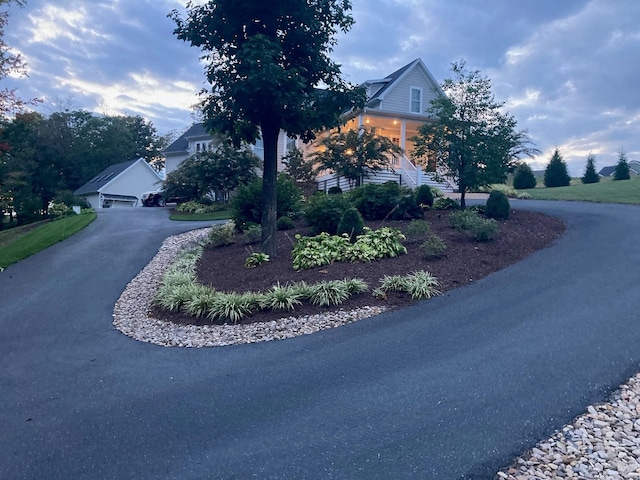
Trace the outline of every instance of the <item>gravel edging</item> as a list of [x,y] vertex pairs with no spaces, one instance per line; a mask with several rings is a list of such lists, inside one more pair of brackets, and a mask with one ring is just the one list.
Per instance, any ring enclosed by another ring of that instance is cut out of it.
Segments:
[[[632,378],[610,397],[607,403],[588,407],[587,411],[552,436],[518,458],[509,466],[496,473],[495,480],[591,479],[595,480],[640,479],[640,372]],[[179,325],[153,318],[150,314],[150,305],[164,273],[181,249],[197,243],[206,236],[208,229],[200,229],[166,239],[154,258],[127,286],[114,307],[113,324],[119,331],[136,340],[168,347],[211,347],[252,343],[290,338],[336,327],[381,313],[385,307],[368,307],[347,311],[340,311],[329,314],[284,318],[280,320],[246,325],[215,325],[205,326]]]
[[136,340],[169,347],[212,347],[252,343],[290,338],[336,327],[376,315],[385,311],[386,307],[364,307],[352,310],[340,310],[332,313],[297,317],[289,317],[274,321],[242,325],[180,325],[151,317],[150,306],[155,293],[160,285],[164,273],[182,249],[198,243],[207,235],[209,228],[189,232],[166,239],[153,259],[127,286],[114,307],[113,324],[119,331]]

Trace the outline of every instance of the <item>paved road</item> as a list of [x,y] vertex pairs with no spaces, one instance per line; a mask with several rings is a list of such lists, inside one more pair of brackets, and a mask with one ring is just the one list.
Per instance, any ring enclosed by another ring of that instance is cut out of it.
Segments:
[[640,207],[526,201],[516,206],[546,211],[568,221],[568,233],[552,247],[483,280],[425,303],[329,331],[285,341],[210,349],[173,349],[138,343],[112,329],[111,308],[128,281],[149,261],[164,237],[193,226],[167,222],[165,209],[105,212],[82,233],[0,273],[0,479],[401,479],[488,479],[519,454],[607,395],[640,368],[640,300],[636,290],[640,252],[635,239],[640,228]]

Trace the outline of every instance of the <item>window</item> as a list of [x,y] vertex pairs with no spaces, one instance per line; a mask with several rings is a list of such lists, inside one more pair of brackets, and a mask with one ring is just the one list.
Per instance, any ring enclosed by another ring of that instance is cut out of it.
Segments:
[[294,138],[289,138],[287,135],[286,140],[286,152],[288,153],[296,149],[296,139]]
[[418,87],[411,87],[410,92],[410,112],[418,114],[424,113],[422,111],[422,89]]

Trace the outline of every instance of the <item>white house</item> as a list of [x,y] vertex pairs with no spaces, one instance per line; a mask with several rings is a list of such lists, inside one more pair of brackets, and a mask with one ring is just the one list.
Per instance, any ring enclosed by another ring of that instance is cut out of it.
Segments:
[[[221,138],[207,132],[207,131],[202,123],[197,123],[192,126],[178,138],[162,151],[165,159],[165,173],[168,174],[177,169],[180,164],[189,157],[197,153],[214,147],[221,142]],[[282,159],[287,153],[296,147],[297,141],[288,137],[284,131],[281,131],[278,138],[277,154],[278,156],[278,171],[282,171],[284,167]],[[251,145],[252,151],[262,160],[264,160],[264,151],[262,140],[258,139],[255,145]]]
[[[402,148],[405,153],[392,164],[389,172],[380,172],[363,179],[363,183],[382,183],[390,179],[413,189],[422,184],[429,184],[443,191],[453,191],[455,185],[435,174],[435,166],[430,166],[432,171],[428,171],[414,164],[410,159],[414,146],[411,137],[416,136],[421,125],[435,120],[428,112],[432,100],[445,94],[423,62],[419,58],[383,78],[368,80],[363,84],[367,92],[367,101],[363,109],[349,113],[345,125],[347,129],[358,129],[362,126],[373,128],[377,134],[387,137]],[[326,190],[332,186],[339,185],[343,190],[348,188],[348,184],[330,173],[318,177],[319,189]]]
[[83,197],[91,204],[92,208],[97,209],[115,207],[129,207],[142,206],[140,199],[141,193],[158,189],[162,180],[157,173],[143,158],[112,165],[101,172],[74,192],[75,196]]

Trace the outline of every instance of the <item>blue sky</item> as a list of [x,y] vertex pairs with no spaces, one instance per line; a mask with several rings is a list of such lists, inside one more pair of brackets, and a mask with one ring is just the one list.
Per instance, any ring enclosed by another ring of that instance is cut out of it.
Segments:
[[[353,83],[384,76],[420,56],[439,83],[450,75],[450,63],[463,58],[492,80],[497,100],[506,100],[506,108],[517,118],[519,128],[526,128],[543,153],[531,162],[533,168],[543,168],[555,147],[559,148],[574,175],[581,175],[589,152],[596,154],[596,168],[616,163],[618,152],[623,147],[629,159],[640,159],[640,3],[636,0],[385,0],[353,0],[354,28],[341,37],[332,57],[341,64],[344,76]],[[191,106],[197,102],[197,93],[204,85],[204,73],[198,59],[200,52],[172,36],[173,24],[165,15],[173,9],[184,10],[184,0],[28,0],[24,8],[13,7],[5,35],[7,43],[22,54],[28,63],[29,78],[5,80],[24,98],[40,97],[45,101],[37,108],[45,113],[65,108],[81,109],[110,114],[140,114],[152,122],[161,134],[185,129],[192,121]]]

